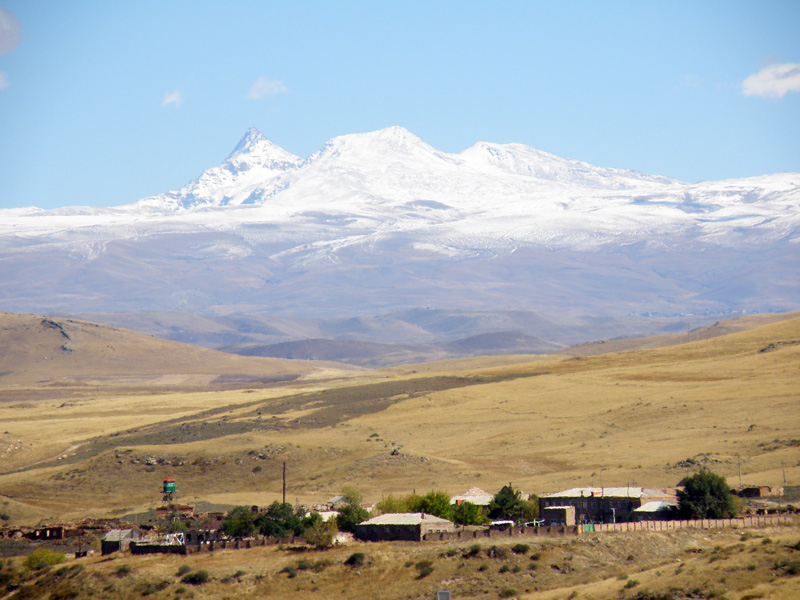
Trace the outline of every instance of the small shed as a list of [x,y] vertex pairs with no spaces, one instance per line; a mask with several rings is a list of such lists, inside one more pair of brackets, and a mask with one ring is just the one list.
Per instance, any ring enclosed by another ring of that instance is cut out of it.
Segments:
[[398,540],[421,541],[424,535],[431,533],[451,532],[455,530],[455,525],[450,521],[425,513],[387,513],[362,522],[356,527],[355,538],[368,541],[391,541]]
[[575,507],[571,505],[566,505],[562,506],[552,506],[544,507],[543,511],[541,515],[544,521],[544,525],[548,526],[553,525],[558,525],[571,526],[576,524]]
[[131,541],[139,541],[143,536],[135,529],[113,529],[105,535],[101,541],[101,552],[103,556],[118,551],[125,551],[129,549]]

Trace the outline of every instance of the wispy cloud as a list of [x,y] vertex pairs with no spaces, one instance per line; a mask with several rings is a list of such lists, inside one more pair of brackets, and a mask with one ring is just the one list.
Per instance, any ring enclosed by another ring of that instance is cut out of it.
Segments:
[[0,90],[7,88],[9,85],[9,83],[7,75],[5,72],[0,72]]
[[772,64],[749,76],[742,82],[742,93],[746,96],[757,96],[769,98],[782,98],[787,92],[800,92],[800,63],[785,63],[781,64]]
[[246,98],[255,100],[288,92],[288,90],[281,81],[274,80],[270,80],[262,76],[258,78],[251,88]]
[[0,55],[8,53],[16,49],[20,42],[22,35],[22,29],[20,24],[13,15],[6,10],[0,7]]
[[164,96],[162,103],[163,106],[167,106],[173,104],[176,106],[180,106],[183,102],[183,98],[180,92],[176,90],[168,93]]

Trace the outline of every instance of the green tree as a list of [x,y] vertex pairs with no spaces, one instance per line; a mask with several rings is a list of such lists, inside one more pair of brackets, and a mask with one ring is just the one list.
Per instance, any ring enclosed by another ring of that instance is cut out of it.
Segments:
[[336,523],[340,531],[355,532],[357,525],[368,518],[369,514],[367,510],[359,505],[353,505],[349,504],[339,509],[336,519]]
[[252,536],[256,530],[256,523],[257,513],[253,512],[250,507],[244,506],[237,506],[229,512],[223,521],[221,528],[228,535],[232,537],[245,537]]
[[453,507],[453,521],[458,524],[463,525],[480,525],[485,523],[487,519],[481,507],[467,501],[465,501]]
[[369,517],[368,511],[361,506],[362,495],[356,489],[349,486],[345,486],[342,491],[342,495],[346,504],[338,510],[338,514],[336,520],[336,525],[340,531],[355,532],[357,525]]
[[533,508],[530,502],[522,498],[521,492],[514,489],[510,484],[502,488],[494,497],[490,503],[488,516],[492,519],[497,520],[512,520],[516,523],[522,523],[534,519],[534,513]]
[[738,512],[737,504],[724,477],[715,474],[707,470],[703,470],[685,479],[684,490],[678,490],[679,512],[683,518],[694,519],[714,519],[735,517]]
[[398,497],[390,495],[378,502],[376,506],[377,510],[380,514],[393,513],[402,513],[409,512],[407,497]]
[[264,535],[282,538],[293,536],[302,536],[306,529],[321,518],[318,513],[307,514],[302,507],[294,508],[291,504],[274,501],[265,512],[257,517],[256,524],[260,532]]
[[450,496],[446,492],[440,491],[430,491],[419,499],[415,504],[413,512],[422,512],[446,519],[452,520],[453,516],[453,507],[450,503]]

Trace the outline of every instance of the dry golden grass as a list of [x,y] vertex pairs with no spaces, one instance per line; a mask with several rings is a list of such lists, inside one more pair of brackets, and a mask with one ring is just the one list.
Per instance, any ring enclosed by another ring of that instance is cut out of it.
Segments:
[[[336,381],[299,383],[254,390],[137,395],[92,392],[69,399],[0,403],[0,487],[16,508],[8,509],[15,522],[144,509],[157,505],[159,481],[168,475],[178,479],[180,500],[264,505],[280,497],[282,462],[288,462],[290,500],[322,501],[349,484],[361,489],[368,502],[388,494],[442,489],[455,494],[477,485],[493,493],[508,481],[527,492],[542,493],[582,484],[672,486],[691,471],[677,464],[689,458],[727,477],[736,486],[740,464],[743,484],[768,484],[797,483],[800,470],[800,348],[800,319],[791,319],[720,337],[665,348],[583,357],[498,357],[409,366],[352,374]],[[157,457],[158,464],[146,465],[147,457]]]
[[[271,546],[185,556],[127,556],[93,557],[66,564],[60,576],[56,566],[45,573],[30,573],[24,577],[20,598],[92,597],[125,600],[145,596],[157,599],[183,597],[249,600],[268,597],[295,600],[307,598],[334,599],[433,599],[437,590],[450,590],[458,600],[472,600],[501,597],[504,590],[515,591],[514,598],[557,600],[565,598],[607,600],[624,598],[685,599],[725,598],[738,600],[761,598],[794,599],[800,591],[800,552],[794,547],[800,538],[798,530],[784,527],[771,529],[612,534],[569,537],[481,540],[479,553],[470,556],[472,542],[445,543],[355,543],[326,551]],[[191,573],[207,570],[209,580],[200,586],[181,583],[178,569],[186,565]],[[344,563],[354,551],[366,555],[361,567],[349,567]],[[510,549],[522,540],[531,547],[520,555]],[[427,576],[419,577],[424,564],[433,568]],[[489,555],[491,545],[500,550]],[[18,558],[11,567],[19,569]]]

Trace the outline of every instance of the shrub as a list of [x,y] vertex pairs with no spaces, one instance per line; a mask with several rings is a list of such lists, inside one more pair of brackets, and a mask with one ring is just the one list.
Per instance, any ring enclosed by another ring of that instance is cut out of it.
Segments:
[[509,588],[504,588],[500,590],[499,595],[500,598],[511,598],[517,595],[517,591],[515,589]]
[[432,566],[426,566],[419,570],[419,574],[417,578],[417,579],[421,579],[430,575],[433,571],[434,570]]
[[531,562],[530,564],[529,562],[528,569],[530,570],[534,570],[538,569],[539,564],[535,562]]
[[634,587],[638,585],[639,583],[638,581],[633,579],[629,579],[623,587],[626,589],[629,589]]
[[46,548],[36,548],[26,559],[25,564],[28,569],[33,570],[38,570],[48,566],[50,566],[64,562],[67,559],[63,553],[50,550]]
[[132,568],[127,564],[123,564],[116,568],[115,575],[118,577],[124,577],[128,575],[132,572]]
[[486,550],[486,555],[493,558],[503,559],[507,557],[508,553],[507,549],[496,546],[493,546]]
[[469,557],[473,557],[478,555],[481,551],[482,548],[480,544],[473,544],[465,554],[465,556]]
[[487,563],[483,563],[479,566],[478,570],[481,571],[485,571],[489,569],[489,565]]
[[515,545],[510,549],[516,554],[523,554],[527,553],[530,549],[530,548],[529,544],[519,543]]
[[535,561],[540,559],[541,557],[541,553],[537,551],[532,554],[530,558]]
[[289,579],[290,578],[295,578],[297,575],[297,571],[295,567],[288,565],[282,568],[279,572],[280,573],[287,573]]
[[180,566],[177,572],[177,576],[181,577],[191,571],[191,567],[189,565],[185,564]]
[[361,552],[353,552],[344,562],[344,564],[354,567],[360,566],[364,564],[365,560],[365,554]]
[[198,570],[198,571],[184,575],[181,580],[182,583],[187,583],[193,585],[200,585],[205,583],[209,580],[209,575],[208,571],[204,570]]
[[499,570],[500,573],[505,573],[511,570],[508,564],[503,564]]
[[451,547],[450,549],[449,547],[445,554],[448,557],[452,557],[456,556],[460,553],[458,549],[456,548]]

